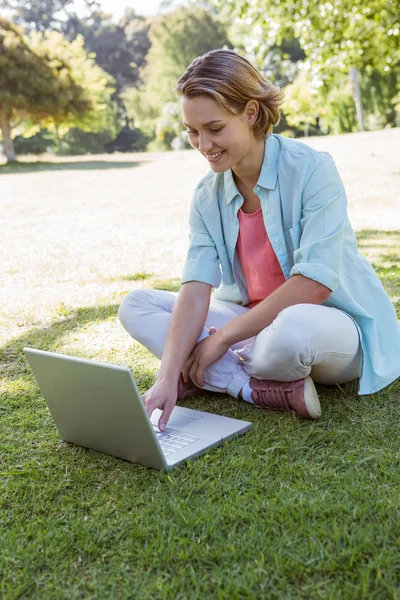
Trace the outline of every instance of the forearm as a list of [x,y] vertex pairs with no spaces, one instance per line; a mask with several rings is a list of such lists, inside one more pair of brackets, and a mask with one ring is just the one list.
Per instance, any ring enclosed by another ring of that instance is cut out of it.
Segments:
[[238,342],[252,337],[256,335],[265,328],[269,326],[281,311],[290,306],[303,303],[316,304],[320,304],[329,297],[332,291],[317,282],[300,275],[296,275],[289,279],[269,296],[259,304],[253,308],[222,327],[217,333],[229,347]]
[[164,349],[160,368],[157,375],[157,380],[166,379],[178,379],[185,361],[196,344],[204,326],[207,316],[210,302],[211,290],[211,286],[197,282],[190,282],[183,285],[174,308],[166,342]]

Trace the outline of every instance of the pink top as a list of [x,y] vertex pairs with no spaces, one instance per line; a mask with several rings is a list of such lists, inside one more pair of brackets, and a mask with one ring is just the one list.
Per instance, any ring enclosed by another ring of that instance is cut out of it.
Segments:
[[238,256],[247,284],[250,301],[249,307],[253,307],[269,295],[285,282],[285,278],[267,234],[262,213],[262,208],[253,213],[247,214],[240,209],[238,214],[239,222],[239,234],[236,248]]

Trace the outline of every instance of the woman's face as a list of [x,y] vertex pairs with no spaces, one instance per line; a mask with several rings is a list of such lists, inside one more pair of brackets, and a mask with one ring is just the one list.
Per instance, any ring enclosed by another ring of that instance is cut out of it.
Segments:
[[216,173],[221,173],[238,165],[248,154],[254,139],[252,127],[257,117],[258,109],[258,103],[254,101],[249,101],[243,113],[239,115],[233,115],[227,112],[217,101],[206,95],[192,98],[182,97],[181,104],[184,124],[187,128],[190,144],[205,156],[209,163],[212,170]]

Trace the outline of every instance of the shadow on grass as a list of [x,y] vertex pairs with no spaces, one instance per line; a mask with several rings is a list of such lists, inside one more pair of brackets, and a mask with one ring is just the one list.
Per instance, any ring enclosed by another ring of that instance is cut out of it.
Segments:
[[[79,308],[64,317],[58,318],[47,326],[34,329],[12,339],[6,344],[0,347],[0,376],[15,377],[29,371],[23,350],[26,346],[44,350],[51,350],[58,340],[66,334],[78,329],[89,323],[104,321],[117,315],[119,303]],[[146,280],[142,273],[138,276],[134,275],[122,279],[132,281],[143,280],[147,281],[147,287],[169,291],[178,291],[180,286],[179,278],[160,280]]]
[[92,160],[84,161],[51,162],[38,161],[32,162],[16,162],[18,163],[0,165],[0,174],[10,174],[27,173],[47,171],[72,170],[96,170],[119,169],[128,169],[136,167],[143,163],[141,161],[122,161]]
[[0,376],[4,375],[8,377],[15,376],[28,372],[28,367],[25,356],[23,352],[23,347],[28,346],[44,350],[51,350],[52,346],[63,336],[67,333],[79,328],[88,323],[99,321],[103,321],[117,314],[119,304],[108,304],[108,305],[80,308],[74,311],[69,315],[65,317],[56,319],[48,326],[31,330],[18,337],[12,339],[6,344],[0,347]]

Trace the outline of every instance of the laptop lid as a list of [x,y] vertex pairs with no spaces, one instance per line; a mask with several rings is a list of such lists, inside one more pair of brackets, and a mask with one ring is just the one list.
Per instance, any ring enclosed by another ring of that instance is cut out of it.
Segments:
[[[29,363],[60,434],[63,440],[157,469],[167,469],[167,463],[153,432],[153,426],[149,420],[132,374],[128,367],[114,365],[42,351],[30,348],[23,348]],[[136,402],[131,399],[136,398]]]

